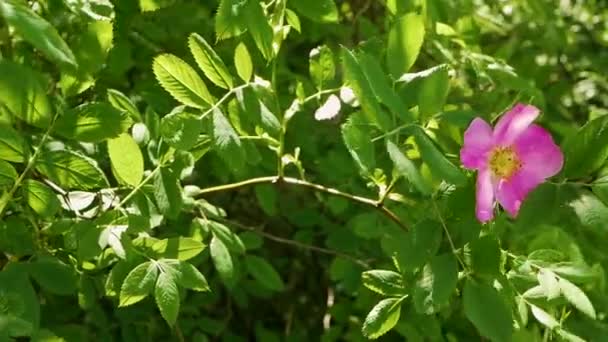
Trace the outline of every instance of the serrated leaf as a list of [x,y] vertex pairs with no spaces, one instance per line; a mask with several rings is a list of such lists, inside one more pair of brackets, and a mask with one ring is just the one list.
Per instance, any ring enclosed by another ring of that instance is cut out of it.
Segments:
[[240,42],[235,49],[234,61],[237,73],[242,80],[246,82],[250,82],[253,72],[253,67],[252,60],[246,45],[242,42]]
[[61,37],[55,28],[43,18],[34,12],[24,3],[12,0],[0,1],[0,11],[8,24],[14,28],[18,35],[42,52],[45,56],[61,65],[66,65],[70,67],[77,67],[77,63],[74,55],[67,44]]
[[11,127],[5,126],[0,126],[0,160],[19,163],[24,162],[26,156],[27,146],[25,140],[20,134]]
[[583,291],[578,287],[566,279],[561,277],[558,281],[561,292],[568,301],[569,302],[580,311],[592,319],[596,319],[596,313],[592,303]]
[[458,280],[458,265],[452,254],[441,254],[433,257],[425,266],[415,286],[413,296],[416,309],[419,313],[430,314],[440,310],[441,306],[446,304],[455,291]]
[[554,299],[560,296],[560,287],[557,278],[555,274],[549,270],[543,268],[538,271],[537,275],[537,279],[540,285],[545,293],[548,300]]
[[78,189],[81,190],[90,190],[108,187],[108,182],[104,174],[95,161],[89,158],[75,152],[64,150],[42,152],[36,163],[36,170],[66,190]]
[[220,111],[217,109],[213,111],[213,139],[214,145],[219,155],[228,165],[232,170],[240,170],[244,167],[245,157],[244,149],[243,149],[240,138],[230,123]]
[[447,68],[438,68],[436,72],[434,72],[423,80],[419,90],[418,91],[418,101],[419,113],[422,118],[428,118],[442,110],[446,100],[449,90],[449,77]]
[[108,151],[112,167],[112,171],[119,183],[126,184],[134,187],[138,185],[143,178],[144,168],[144,163],[143,156],[139,147],[133,138],[128,134],[124,133],[116,138],[107,141]]
[[156,302],[162,316],[168,324],[168,325],[172,327],[174,326],[178,316],[180,305],[180,300],[178,288],[175,277],[172,273],[161,271],[157,279],[154,293]]
[[587,123],[575,134],[567,138],[562,145],[565,158],[563,173],[567,178],[580,178],[585,176],[591,174],[602,166],[608,157],[608,116],[601,116]]
[[511,311],[504,300],[495,288],[485,283],[479,283],[473,280],[468,279],[465,284],[463,294],[463,302],[465,315],[474,325],[480,334],[494,341],[511,341],[511,337],[513,332]]
[[210,288],[204,275],[196,268],[192,264],[184,262],[179,263],[179,269],[181,276],[178,280],[178,284],[186,288],[197,291],[210,291]]
[[288,3],[293,6],[297,11],[304,16],[314,21],[326,23],[334,22],[338,22],[338,9],[336,5],[333,0],[317,0],[313,1],[301,0],[292,0]]
[[493,235],[485,235],[474,241],[470,245],[470,251],[472,266],[472,270],[478,275],[493,277],[500,275],[501,252],[498,240]]
[[214,265],[222,280],[225,284],[229,286],[233,284],[235,279],[234,266],[229,252],[227,248],[222,241],[218,238],[214,236],[211,241],[210,246],[210,254]]
[[446,158],[438,149],[422,128],[416,127],[414,133],[415,140],[420,150],[422,158],[429,167],[432,173],[438,177],[456,185],[460,186],[465,184],[467,180],[463,172]]
[[77,278],[75,270],[70,266],[53,257],[40,257],[28,265],[28,270],[33,279],[44,289],[52,293],[62,295],[70,295],[75,293],[77,286]]
[[31,69],[25,66],[6,60],[0,60],[0,109],[5,109],[14,117],[18,118],[31,125],[39,128],[46,129],[50,125],[54,110],[49,102],[43,82],[43,77]]
[[248,1],[244,9],[243,16],[245,20],[249,34],[251,35],[256,45],[266,60],[270,60],[274,57],[273,42],[273,31],[267,19],[263,9],[259,1]]
[[394,327],[399,320],[401,311],[401,303],[405,296],[400,298],[388,298],[383,300],[376,304],[372,310],[368,314],[363,324],[362,331],[364,336],[370,339],[376,339],[383,335]]
[[243,22],[243,18],[244,14],[246,1],[238,0],[221,0],[215,18],[215,30],[217,38],[221,40],[240,35],[241,33],[245,31],[246,27]]
[[18,176],[17,172],[13,166],[9,163],[5,161],[1,160],[0,161],[0,187],[7,187],[13,185]]
[[153,70],[156,77],[163,88],[168,92],[178,101],[188,106],[196,108],[205,108],[214,103],[215,99],[209,92],[203,81],[192,67],[178,57],[170,54],[162,54],[155,58],[153,64]]
[[363,72],[354,54],[346,48],[342,48],[342,62],[345,82],[349,84],[360,103],[363,112],[368,122],[369,123],[377,125],[384,130],[388,130],[390,123],[386,115],[382,110],[376,98],[367,78]]
[[398,148],[396,144],[387,139],[386,146],[390,159],[393,161],[395,168],[399,174],[409,180],[415,188],[423,194],[427,195],[431,193],[431,188],[423,177],[418,169],[412,161],[406,157],[404,153]]
[[140,264],[131,270],[123,281],[120,292],[119,303],[120,307],[128,306],[136,303],[142,300],[150,294],[154,288],[158,277],[158,267],[156,263],[149,261]]
[[375,149],[373,144],[370,144],[371,136],[369,132],[361,121],[361,114],[358,112],[350,116],[346,122],[342,126],[341,131],[344,142],[351,156],[361,171],[365,174],[371,174],[375,167]]
[[219,222],[213,221],[208,221],[208,224],[213,234],[220,239],[226,246],[229,250],[235,253],[242,254],[245,252],[245,246],[238,236],[227,227]]
[[23,198],[25,198],[28,204],[36,213],[42,217],[47,218],[54,216],[60,208],[61,206],[56,194],[47,185],[35,180],[28,179],[23,182],[21,188]]
[[187,151],[195,146],[203,129],[202,121],[199,117],[193,114],[189,113],[182,107],[177,107],[172,112],[161,119],[160,131],[163,138],[168,144],[177,149]]
[[178,178],[174,171],[167,168],[162,168],[154,175],[154,195],[158,208],[162,214],[170,218],[176,218],[180,213],[183,202],[181,189]]
[[107,98],[111,105],[116,108],[120,110],[128,113],[131,117],[133,119],[138,122],[142,122],[142,118],[141,114],[133,102],[126,95],[119,91],[115,89],[107,89]]
[[401,296],[406,294],[406,290],[402,275],[396,272],[387,270],[371,270],[362,273],[362,281],[364,286],[373,291],[386,296]]
[[175,237],[173,238],[164,239],[156,241],[152,244],[151,249],[154,253],[155,259],[173,259],[181,261],[185,261],[193,258],[200,254],[205,249],[206,245],[199,241],[192,238],[184,237]]
[[416,61],[424,40],[425,30],[423,16],[415,13],[409,13],[396,20],[389,33],[387,49],[387,65],[394,78],[397,78],[408,71]]
[[264,259],[254,255],[245,255],[245,263],[248,273],[261,284],[265,287],[271,290],[276,291],[283,291],[285,287],[284,283],[279,274],[275,269],[269,262]]
[[70,139],[86,142],[99,142],[116,137],[127,130],[131,122],[126,113],[115,108],[106,103],[98,102],[92,102],[83,104],[64,113],[56,122],[54,131],[64,137]]
[[529,304],[532,313],[538,322],[550,329],[552,329],[556,328],[560,326],[560,323],[551,315],[545,311],[535,305]]
[[309,73],[318,90],[326,89],[328,84],[335,79],[335,65],[333,53],[330,48],[325,45],[312,49],[309,55]]
[[218,86],[227,89],[231,89],[233,86],[233,80],[225,64],[213,49],[211,45],[202,37],[196,33],[192,33],[189,37],[188,42],[190,50],[194,57],[196,62],[208,79]]
[[588,341],[580,337],[562,329],[558,329],[556,332],[558,336],[559,336],[563,339],[568,342],[584,342]]

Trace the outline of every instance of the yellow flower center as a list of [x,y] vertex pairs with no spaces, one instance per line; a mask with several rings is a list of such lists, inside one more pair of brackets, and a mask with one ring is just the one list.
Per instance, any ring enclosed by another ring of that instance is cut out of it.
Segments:
[[517,155],[514,150],[510,147],[497,147],[490,153],[489,164],[490,168],[494,175],[498,176],[500,178],[507,179],[511,177],[514,173],[520,169],[521,163]]

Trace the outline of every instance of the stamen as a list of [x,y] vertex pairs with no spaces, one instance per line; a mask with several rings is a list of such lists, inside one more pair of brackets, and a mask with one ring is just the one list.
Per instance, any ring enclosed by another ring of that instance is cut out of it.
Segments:
[[500,178],[507,179],[511,177],[514,173],[520,169],[522,165],[518,157],[513,148],[509,147],[496,147],[491,153],[489,161],[490,168],[494,175],[498,176]]

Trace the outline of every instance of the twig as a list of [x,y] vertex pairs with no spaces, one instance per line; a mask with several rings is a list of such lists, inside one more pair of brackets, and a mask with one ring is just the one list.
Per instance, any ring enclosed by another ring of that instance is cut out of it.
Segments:
[[466,265],[458,253],[458,251],[456,248],[450,233],[440,212],[435,201],[436,200],[431,200],[435,211],[446,234],[449,243],[452,250],[452,252],[459,262],[464,270],[468,269]]
[[195,196],[196,197],[218,192],[222,192],[259,184],[274,184],[281,183],[304,187],[346,199],[372,207],[379,211],[398,225],[403,229],[407,231],[409,229],[399,218],[399,217],[381,203],[379,201],[368,198],[355,195],[314,183],[290,177],[270,176],[266,177],[262,177],[254,178],[239,182],[201,189]]
[[279,237],[275,235],[262,231],[253,227],[247,226],[237,222],[225,219],[217,219],[217,220],[244,230],[250,231],[256,234],[268,239],[276,242],[304,249],[326,254],[338,256],[349,260],[365,268],[365,269],[369,269],[370,265],[365,261],[346,253],[341,252],[334,250],[316,246],[303,243],[293,240],[285,238]]

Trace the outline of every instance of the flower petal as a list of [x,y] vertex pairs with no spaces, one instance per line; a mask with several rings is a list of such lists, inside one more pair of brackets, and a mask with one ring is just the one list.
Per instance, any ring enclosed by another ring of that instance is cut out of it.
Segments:
[[554,142],[549,132],[537,125],[532,124],[526,131],[524,131],[514,143],[515,150],[522,164],[522,168],[528,173],[536,178],[543,180],[553,176],[559,172],[563,166],[564,160],[563,154],[559,147]]
[[475,118],[464,133],[464,143],[460,153],[461,161],[466,168],[473,169],[478,169],[485,168],[487,161],[487,153],[492,147],[492,128],[487,122],[480,118]]
[[494,142],[499,145],[504,146],[509,146],[520,136],[539,115],[539,109],[533,106],[521,104],[517,104],[508,112],[500,118],[494,129]]
[[507,180],[503,179],[499,181],[496,190],[496,198],[503,208],[514,218],[516,217],[519,211],[521,204],[530,191],[537,187],[544,179],[538,177],[532,172],[523,168],[521,170],[513,175]]
[[479,221],[483,223],[491,220],[494,216],[494,186],[492,182],[491,171],[486,168],[479,170],[476,185],[476,216]]

